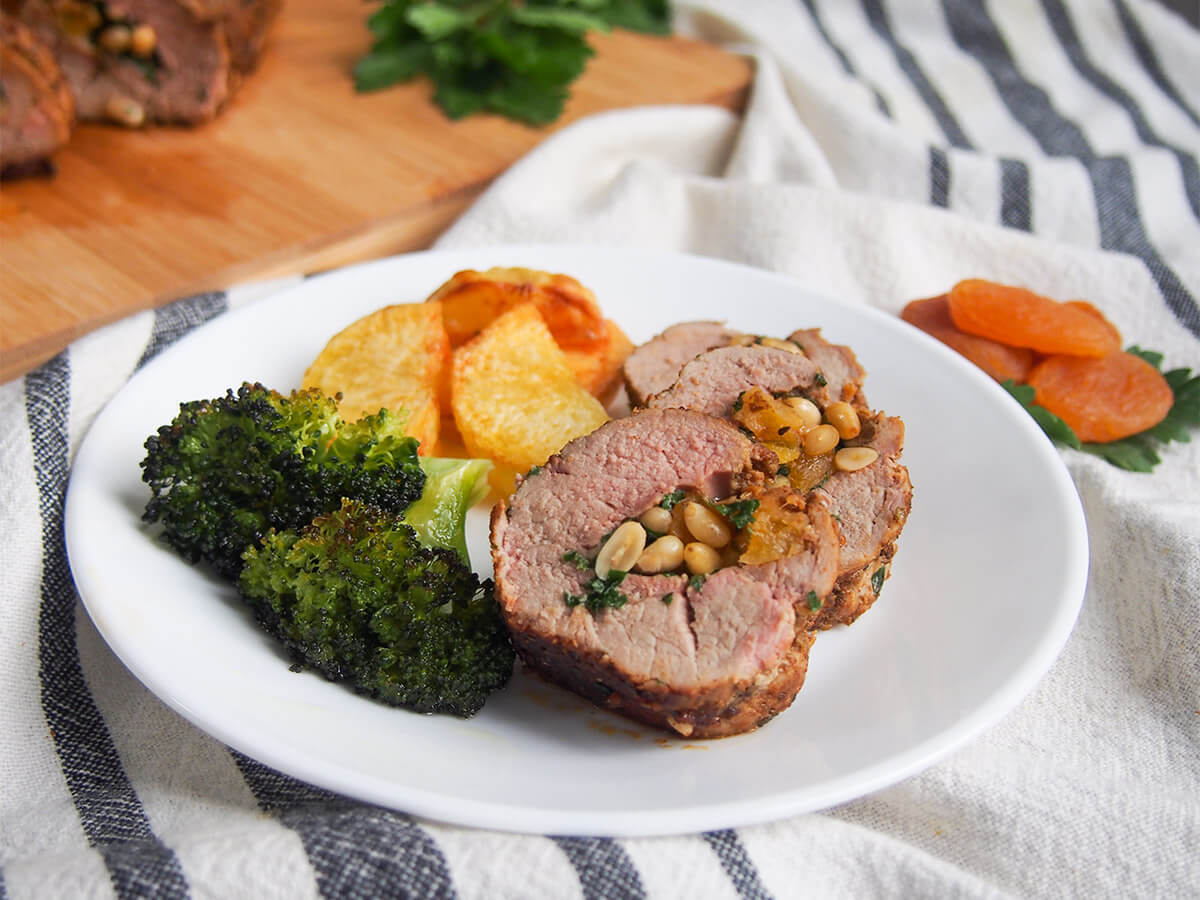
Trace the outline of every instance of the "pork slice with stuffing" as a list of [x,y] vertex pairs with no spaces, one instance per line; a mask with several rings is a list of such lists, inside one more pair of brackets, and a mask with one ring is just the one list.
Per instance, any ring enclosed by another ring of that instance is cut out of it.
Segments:
[[[685,364],[675,385],[649,398],[649,407],[684,407],[731,419],[754,437],[756,457],[773,456],[777,464],[761,461],[759,467],[802,492],[815,490],[828,500],[842,540],[836,588],[823,602],[814,627],[821,629],[850,624],[872,606],[890,572],[898,538],[911,507],[912,487],[906,468],[900,463],[904,436],[903,421],[859,406],[865,399],[860,385],[865,374],[850,350],[829,343],[814,332],[796,332],[793,337],[806,342],[813,355],[786,352],[762,345],[726,346],[706,351]],[[859,425],[857,436],[839,438],[819,452],[811,451],[804,433],[836,410],[835,403]],[[864,448],[876,456],[854,471],[840,468],[838,449]],[[790,404],[798,398],[811,402],[812,419],[806,424]]]
[[838,537],[824,498],[792,495],[774,505],[787,512],[787,549],[751,565],[733,561],[700,578],[679,568],[651,574],[637,571],[601,579],[595,565],[614,531],[679,490],[716,500],[762,487],[763,477],[754,467],[752,442],[727,422],[688,409],[636,411],[568,444],[493,511],[491,539],[497,597],[517,651],[530,667],[590,700],[633,719],[691,737],[718,737],[755,729],[789,706],[805,681],[813,613],[801,599],[829,594],[837,573]]

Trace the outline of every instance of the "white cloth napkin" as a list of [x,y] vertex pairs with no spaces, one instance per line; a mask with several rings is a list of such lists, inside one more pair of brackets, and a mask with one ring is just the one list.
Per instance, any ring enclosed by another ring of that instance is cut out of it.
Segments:
[[[38,371],[0,387],[0,492],[4,496],[0,614],[0,899],[122,895],[245,897],[366,896],[556,897],[1200,896],[1200,440],[1168,446],[1154,474],[1128,474],[1084,453],[1061,451],[1085,505],[1092,556],[1088,590],[1076,629],[1052,670],[1014,711],[960,752],[905,782],[837,808],[756,827],[669,838],[608,840],[507,835],[438,825],[331,796],[267,769],[193,729],[138,684],[107,649],[74,596],[62,547],[61,501],[70,460],[90,421],[143,359],[181,333],[278,285],[188,299],[96,332]],[[1085,297],[1102,309],[1132,342],[1164,352],[1167,367],[1200,367],[1200,35],[1149,0],[1009,0],[1005,2],[711,0],[682,5],[679,27],[754,54],[757,77],[743,118],[712,108],[656,108],[597,115],[557,134],[509,171],[439,241],[443,248],[535,240],[655,247],[723,257],[785,273],[834,301],[892,311],[972,275],[1025,284],[1059,298]]]

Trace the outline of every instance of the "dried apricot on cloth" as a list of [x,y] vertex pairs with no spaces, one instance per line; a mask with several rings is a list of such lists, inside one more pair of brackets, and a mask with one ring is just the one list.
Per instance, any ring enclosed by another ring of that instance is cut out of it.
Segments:
[[1107,320],[1097,317],[1098,311],[1090,312],[1070,304],[1058,302],[1023,288],[999,284],[981,279],[969,279],[957,283],[949,292],[949,311],[954,324],[962,331],[1013,346],[1024,347],[1046,354],[1063,354],[1085,357],[1102,357],[1120,350],[1120,336]]
[[1034,351],[1023,347],[1014,347],[965,332],[956,327],[949,311],[948,295],[944,295],[910,302],[901,312],[901,318],[952,348],[997,381],[1011,379],[1018,383],[1024,383],[1033,365]]
[[1173,391],[1164,377],[1154,366],[1137,356],[1127,352],[1116,352],[1100,358],[1059,355],[1048,356],[1034,367],[1027,382],[1035,389],[1035,402],[1065,421],[1082,442],[1111,442],[1139,433],[1161,422],[1174,403]]

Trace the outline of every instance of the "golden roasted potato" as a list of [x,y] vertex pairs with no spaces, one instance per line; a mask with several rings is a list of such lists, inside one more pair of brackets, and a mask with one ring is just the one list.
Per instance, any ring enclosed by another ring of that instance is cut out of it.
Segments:
[[470,455],[492,459],[497,467],[493,485],[499,491],[511,490],[511,476],[540,464],[570,440],[593,430],[608,419],[601,403],[579,385],[565,357],[534,305],[527,302],[500,315],[474,339],[453,352],[451,380],[452,409],[459,431]]
[[609,334],[593,292],[570,276],[517,267],[497,267],[484,271],[466,270],[458,272],[432,294],[428,300],[442,303],[445,326],[453,348],[457,348],[480,333],[489,323],[508,310],[525,303],[533,303],[559,346],[564,350],[587,352],[598,350],[607,343]]
[[606,339],[601,346],[594,350],[564,350],[567,360],[581,386],[603,403],[607,403],[621,385],[621,375],[623,363],[633,350],[633,344],[620,328],[610,320],[605,320]]
[[388,306],[357,320],[333,337],[305,372],[302,387],[314,387],[329,395],[342,393],[339,409],[348,422],[386,408],[395,413],[407,413],[406,433],[420,440],[420,454],[432,455],[438,443],[443,385],[449,369],[450,347],[439,304],[416,303]]

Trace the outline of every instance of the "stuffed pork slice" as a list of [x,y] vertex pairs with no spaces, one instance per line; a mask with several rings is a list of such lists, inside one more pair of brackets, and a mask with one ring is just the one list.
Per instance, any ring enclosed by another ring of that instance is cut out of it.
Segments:
[[867,408],[863,385],[865,372],[850,347],[831,343],[823,338],[819,328],[797,330],[782,340],[735,331],[716,321],[693,321],[673,325],[635,349],[626,360],[623,370],[627,392],[633,406],[647,406],[651,397],[674,386],[685,364],[707,351],[731,345],[757,345],[789,350],[798,350],[812,361],[825,379],[830,397],[849,402],[858,408]]
[[806,356],[812,360],[825,378],[829,394],[832,399],[845,401],[861,409],[867,408],[863,385],[866,373],[854,353],[849,347],[830,343],[821,336],[820,328],[798,330],[789,335],[787,340],[799,346]]
[[[899,419],[861,407],[863,372],[850,350],[827,343],[814,332],[798,332],[792,336],[807,341],[816,356],[788,352],[761,345],[725,346],[701,353],[684,365],[674,386],[649,398],[651,408],[687,408],[730,419],[754,439],[756,457],[774,455],[778,467],[765,463],[761,467],[773,474],[778,471],[794,489],[827,499],[841,539],[837,583],[813,624],[818,630],[852,623],[875,602],[890,572],[898,538],[911,508],[912,487],[907,470],[900,462],[905,424]],[[835,382],[823,374],[822,363],[834,374]]]
[[688,408],[719,417],[727,417],[739,397],[748,387],[757,386],[772,394],[790,392],[802,394],[823,408],[831,402],[825,380],[816,364],[804,354],[753,344],[745,346],[729,345],[705,351],[684,365],[672,387],[648,397],[647,405],[652,408]]
[[[531,668],[582,696],[633,719],[691,737],[719,737],[754,729],[788,707],[803,684],[812,637],[810,598],[828,595],[836,575],[838,538],[824,498],[768,497],[763,476],[755,467],[752,442],[729,423],[688,409],[647,410],[610,422],[571,443],[523,481],[510,499],[493,510],[491,539],[497,597],[517,652]],[[609,546],[621,530],[635,533],[647,511],[673,504],[673,513],[693,502],[706,508],[722,499],[754,497],[759,490],[771,515],[771,541],[755,544],[758,562],[745,565],[737,559],[751,525],[746,515],[735,515],[728,544],[714,551],[721,561],[705,575],[694,575],[684,563],[646,573]],[[779,552],[761,553],[768,542]]]
[[835,466],[828,478],[812,493],[826,497],[835,516],[841,542],[837,584],[817,618],[816,627],[822,629],[841,624],[849,625],[874,604],[889,574],[897,543],[911,509],[913,487],[907,469],[900,461],[906,427],[901,419],[878,412],[863,412],[861,420],[861,432],[857,437],[843,442],[842,450],[866,449],[873,460],[860,468],[841,470]]
[[672,386],[678,378],[679,372],[685,363],[707,350],[726,345],[740,333],[729,329],[723,323],[712,321],[694,321],[673,325],[635,349],[626,360],[623,367],[626,390],[633,405],[642,407],[651,396]]

